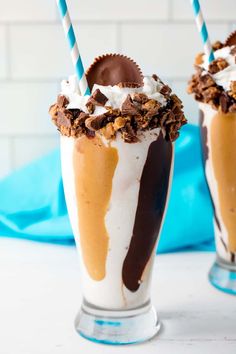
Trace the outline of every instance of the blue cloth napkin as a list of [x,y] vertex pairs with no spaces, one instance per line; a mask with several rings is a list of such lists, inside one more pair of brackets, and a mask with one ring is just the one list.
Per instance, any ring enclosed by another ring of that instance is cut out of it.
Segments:
[[[40,241],[70,244],[74,243],[72,232],[68,218],[63,189],[60,167],[60,151],[56,150],[48,155],[35,161],[12,174],[0,182],[0,235],[3,236],[23,238]],[[176,142],[175,149],[175,163],[173,183],[169,204],[158,250],[160,252],[167,252],[186,249],[210,250],[214,249],[212,220],[213,216],[213,211],[204,175],[202,164],[199,137],[199,127],[188,125],[182,129],[180,137]]]

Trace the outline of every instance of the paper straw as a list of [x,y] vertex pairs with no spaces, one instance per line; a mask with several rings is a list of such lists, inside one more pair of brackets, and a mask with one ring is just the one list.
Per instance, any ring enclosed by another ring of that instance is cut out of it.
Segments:
[[214,60],[214,56],[211,44],[209,38],[207,29],[206,24],[204,20],[199,2],[199,0],[191,0],[192,6],[194,11],[195,19],[199,33],[200,33],[203,41],[204,47],[204,51],[208,59],[208,61],[209,63],[213,61]]
[[81,93],[81,95],[89,95],[90,91],[88,85],[85,75],[83,64],[81,58],[76,40],[75,35],[69,14],[67,7],[66,1],[64,0],[56,0],[61,15],[64,32],[69,44],[72,60],[78,80]]

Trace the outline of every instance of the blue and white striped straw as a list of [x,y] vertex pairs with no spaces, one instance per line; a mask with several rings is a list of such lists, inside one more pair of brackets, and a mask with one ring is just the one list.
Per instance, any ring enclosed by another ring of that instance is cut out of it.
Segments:
[[90,91],[88,85],[85,75],[83,64],[81,58],[76,40],[75,35],[69,14],[67,7],[66,1],[64,0],[56,0],[61,15],[63,27],[64,29],[65,35],[68,41],[70,49],[72,59],[76,74],[78,78],[79,86],[81,93],[81,95],[89,95]]
[[195,19],[199,33],[200,33],[203,41],[204,47],[204,51],[207,56],[208,60],[209,63],[213,61],[214,60],[214,56],[207,29],[206,24],[204,20],[199,2],[199,0],[191,0],[192,6],[194,11]]

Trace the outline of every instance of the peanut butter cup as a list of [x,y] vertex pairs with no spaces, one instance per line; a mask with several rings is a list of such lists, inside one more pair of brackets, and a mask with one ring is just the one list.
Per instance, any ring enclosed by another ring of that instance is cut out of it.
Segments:
[[123,87],[138,87],[143,85],[143,75],[138,65],[131,59],[123,55],[117,54],[109,54],[97,57],[94,62],[87,71],[86,76],[90,90],[92,89],[95,84],[106,86],[110,85],[112,86],[120,84]]

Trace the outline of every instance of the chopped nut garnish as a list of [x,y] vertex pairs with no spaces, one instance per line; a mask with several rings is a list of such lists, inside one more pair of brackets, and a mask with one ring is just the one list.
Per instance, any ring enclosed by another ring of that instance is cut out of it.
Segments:
[[[49,111],[53,121],[63,135],[74,137],[85,135],[90,138],[94,138],[97,132],[109,140],[115,138],[116,134],[120,134],[124,141],[128,143],[134,143],[138,141],[139,131],[151,130],[160,127],[165,133],[166,140],[175,140],[178,136],[178,131],[186,122],[182,109],[182,101],[175,95],[171,94],[171,90],[168,85],[163,85],[160,91],[165,97],[166,101],[166,105],[162,105],[157,100],[149,98],[146,94],[138,92],[132,94],[128,94],[120,109],[106,106],[107,98],[100,90],[96,90],[88,100],[86,105],[89,113],[86,113],[79,109],[67,109],[69,101],[65,96],[59,96],[57,103],[51,106]],[[95,116],[94,113],[96,106],[104,106],[106,111],[103,114]],[[154,79],[159,81],[159,77]]]
[[114,130],[116,131],[124,127],[127,121],[125,118],[121,117],[117,117],[114,122]]
[[102,133],[105,137],[106,139],[110,140],[110,139],[114,138],[114,137],[116,133],[112,123],[108,123],[103,129],[102,127]]
[[204,53],[199,53],[195,58],[194,64],[197,65],[201,65],[203,62],[203,57]]

